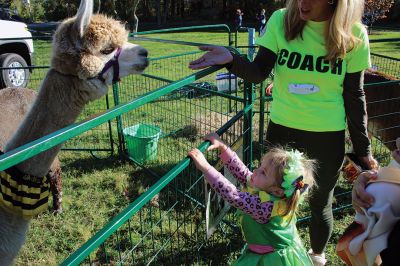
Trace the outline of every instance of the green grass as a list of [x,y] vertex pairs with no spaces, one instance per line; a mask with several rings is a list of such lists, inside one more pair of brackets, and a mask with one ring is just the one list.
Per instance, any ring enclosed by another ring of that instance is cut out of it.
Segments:
[[[101,160],[96,159],[86,152],[70,152],[62,151],[59,156],[62,163],[63,175],[63,206],[64,212],[60,215],[54,215],[48,212],[33,220],[29,231],[27,240],[17,260],[17,265],[57,265],[92,236],[140,195],[151,187],[159,178],[116,156]],[[187,155],[187,151],[201,143],[205,132],[214,131],[226,122],[226,118],[231,116],[243,106],[234,107],[231,113],[227,107],[229,102],[219,97],[209,97],[190,99],[183,93],[177,93],[148,104],[122,117],[122,126],[126,127],[142,121],[160,126],[165,135],[158,144],[158,159],[147,163],[147,167],[161,176]],[[121,228],[119,241],[115,240],[116,235],[106,243],[108,253],[101,249],[93,252],[94,264],[104,262],[106,257],[117,258],[117,243],[128,247],[130,241],[140,241],[143,227],[151,231],[150,240],[145,244],[146,248],[138,250],[134,257],[149,256],[145,251],[151,248],[148,244],[161,245],[158,239],[171,239],[171,249],[165,252],[164,256],[177,256],[178,251],[189,252],[181,243],[185,241],[193,241],[189,236],[198,236],[200,241],[204,236],[204,213],[200,207],[186,198],[181,200],[182,203],[170,212],[167,205],[180,197],[175,189],[163,189],[141,212],[130,220],[129,228],[126,224]],[[227,235],[216,234],[215,239],[202,249],[204,258],[196,261],[221,265],[233,262],[241,246],[241,237],[238,230],[231,238],[238,240],[231,253],[220,253],[215,251],[225,250],[227,243],[223,242]],[[170,59],[152,61],[147,73],[174,80],[181,78],[193,72],[187,68],[187,63],[199,55],[192,55]],[[136,76],[124,79],[119,96],[122,103],[167,83]],[[335,243],[346,227],[352,220],[354,213],[350,210],[336,214],[333,236],[327,248],[328,265],[342,265],[334,251]],[[174,34],[158,34],[151,37],[228,45],[226,35],[219,33],[179,33]],[[67,147],[83,148],[94,147],[109,147],[107,126],[102,126],[96,133],[90,132],[72,142],[67,143]],[[198,50],[194,47],[143,41],[139,43],[148,49],[152,58]],[[50,42],[38,41],[35,44],[37,65],[47,65],[50,51]],[[195,181],[193,170],[179,176],[176,186],[186,188]],[[80,119],[85,118],[105,109],[104,101],[95,101]],[[392,56],[395,50],[390,43],[376,47],[372,45],[372,52],[379,48],[379,53],[385,53]],[[307,248],[309,246],[307,222],[299,224],[299,230]],[[37,88],[46,71],[34,71],[36,81],[31,83],[31,88]],[[203,201],[200,182],[193,191],[193,197]],[[348,197],[335,200],[335,207],[350,202]],[[351,186],[340,179],[338,190],[348,190]],[[226,135],[228,141],[234,141],[236,137],[235,130]],[[164,216],[167,227],[153,225]],[[240,45],[247,45],[245,33],[239,35]],[[117,142],[116,122],[112,121],[112,134]],[[306,204],[298,216],[309,215]],[[167,228],[178,231],[176,235],[168,235]],[[184,221],[186,226],[179,230],[177,223]],[[200,81],[214,81],[214,76],[209,76]],[[109,92],[110,102],[113,102],[113,94]],[[127,235],[131,236],[130,240],[125,239]],[[109,152],[101,155],[107,157]],[[371,39],[379,35],[371,35]],[[137,264],[131,260],[129,264]]]
[[[400,43],[398,42],[384,42],[382,43],[371,43],[371,51],[378,54],[389,56],[395,58],[400,59]],[[393,38],[400,38],[400,31],[372,31],[370,35],[369,36],[370,40],[375,40]]]

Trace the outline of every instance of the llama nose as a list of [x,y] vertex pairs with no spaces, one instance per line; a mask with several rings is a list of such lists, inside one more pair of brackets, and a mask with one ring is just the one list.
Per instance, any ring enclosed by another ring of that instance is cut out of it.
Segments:
[[144,49],[141,49],[138,53],[139,56],[147,57],[148,55],[148,51],[147,50],[143,48]]

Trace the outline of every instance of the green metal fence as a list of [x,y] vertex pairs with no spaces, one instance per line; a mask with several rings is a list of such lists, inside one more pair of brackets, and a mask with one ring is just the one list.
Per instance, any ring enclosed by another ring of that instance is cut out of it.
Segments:
[[[91,152],[94,156],[102,158],[110,156],[114,150],[114,145],[111,127],[111,122],[107,122],[87,132],[83,133],[77,137],[67,141],[63,146],[63,150],[84,151]],[[34,64],[32,67],[28,67],[30,72],[27,88],[37,91],[49,68],[49,63],[51,48],[51,38],[47,36],[34,39],[34,43],[35,51],[33,55],[33,60]],[[106,110],[113,106],[112,102],[112,94],[110,94],[86,105],[84,110],[79,116],[78,121],[86,119],[96,114]],[[7,71],[11,68],[6,68],[0,67],[0,71]],[[21,70],[26,68],[20,67]]]
[[[142,265],[154,264],[163,265],[190,265],[194,264],[205,265],[213,264],[220,265],[229,261],[231,254],[240,251],[241,241],[237,237],[238,232],[232,224],[234,217],[229,215],[218,231],[208,240],[206,236],[205,207],[204,181],[200,173],[195,170],[193,166],[188,164],[190,159],[186,158],[177,164],[147,191],[138,198],[99,232],[66,260],[62,265],[76,265],[82,263],[90,265],[95,264]],[[239,111],[219,132],[226,132],[239,122],[244,113]],[[227,132],[221,135],[232,145],[242,136],[238,135],[227,138]],[[208,145],[204,143],[198,147],[203,151]],[[217,161],[215,156],[209,160]]]
[[[46,149],[78,136],[76,144],[70,144],[78,150],[87,150],[81,143],[89,143],[87,149],[102,156],[116,150],[112,143],[118,143],[118,152],[143,166],[150,176],[157,177],[157,182],[135,200],[87,242],[64,261],[63,265],[87,264],[138,265],[158,264],[165,265],[214,265],[229,264],[241,250],[242,240],[239,236],[234,214],[230,212],[216,225],[217,229],[208,239],[205,215],[207,197],[203,177],[190,163],[186,155],[191,148],[198,147],[204,151],[208,144],[203,142],[202,137],[207,133],[217,131],[227,143],[240,149],[245,161],[250,167],[253,160],[253,138],[261,143],[263,139],[264,126],[268,123],[268,101],[272,98],[264,96],[264,84],[256,88],[251,84],[229,84],[230,91],[221,92],[216,85],[216,75],[224,70],[214,67],[194,73],[186,68],[188,62],[200,56],[196,47],[199,43],[178,41],[168,34],[181,29],[167,30],[167,33],[155,31],[136,37],[137,41],[156,42],[161,45],[175,45],[177,53],[169,56],[152,56],[150,66],[144,75],[126,77],[119,85],[111,88],[107,100],[93,103],[94,108],[82,116],[87,118],[104,110],[108,110],[87,120],[82,121],[0,156],[0,171],[29,158]],[[160,129],[156,156],[140,162],[130,154],[124,129],[143,123]],[[215,153],[210,155],[209,159],[219,170],[224,171]],[[32,76],[32,84],[42,78],[44,73]],[[390,68],[393,76],[399,73],[398,65]],[[93,143],[107,143],[106,148],[93,147]],[[223,42],[231,43],[229,29]],[[102,138],[91,132],[94,128],[98,128]],[[373,56],[373,64],[382,65]],[[250,125],[260,124],[258,130]],[[255,101],[257,90],[260,101]],[[226,27],[217,25],[218,30]]]
[[[130,82],[123,82],[121,87],[114,89],[114,97],[119,104],[144,93],[149,89],[162,85],[176,87],[173,91],[123,115],[118,118],[118,131],[122,132],[129,127],[142,124],[158,127],[162,132],[157,145],[157,159],[140,162],[129,154],[129,146],[123,145],[122,151],[131,159],[140,164],[153,175],[160,177],[159,181],[132,203],[126,209],[62,264],[66,265],[106,263],[124,265],[142,265],[153,264],[172,265],[208,264],[213,263],[220,264],[228,262],[232,254],[240,251],[241,239],[236,237],[239,229],[233,225],[234,215],[227,215],[219,230],[208,239],[206,233],[206,220],[204,216],[206,204],[205,186],[202,175],[191,166],[186,156],[189,150],[195,147],[205,150],[207,144],[203,143],[202,137],[208,133],[218,131],[226,142],[232,144],[241,143],[245,161],[251,162],[251,150],[252,88],[251,84],[246,84],[248,90],[230,83],[231,91],[225,92],[218,91],[215,78],[218,71],[197,80],[193,83],[183,86],[176,84],[178,79],[187,74],[187,70],[182,69],[182,65],[198,57],[198,51],[151,59],[151,65],[141,77],[130,77]],[[217,158],[215,153],[209,160],[217,163]],[[153,38],[145,40],[158,42],[162,40]],[[182,45],[193,45],[193,43],[178,43]],[[127,142],[125,135],[120,133],[123,139]],[[165,67],[160,72],[160,66]],[[166,40],[161,41],[171,43]]]
[[[196,51],[179,53],[165,57],[153,57],[151,65],[145,75],[127,77],[121,82],[121,86],[114,86],[108,96],[115,105],[106,112],[63,129],[0,156],[0,169],[5,169],[31,157],[44,150],[78,136],[78,150],[83,150],[81,142],[89,143],[94,142],[81,134],[91,134],[91,130],[106,123],[108,132],[119,138],[119,152],[129,155],[125,144],[123,129],[138,123],[151,124],[161,129],[156,158],[141,163],[152,175],[160,177],[159,181],[135,201],[89,242],[67,260],[64,264],[76,264],[82,259],[91,264],[148,264],[153,262],[189,264],[197,262],[201,264],[226,260],[231,251],[237,251],[241,244],[234,246],[233,230],[238,230],[227,218],[224,224],[216,226],[223,228],[208,239],[204,229],[206,227],[204,219],[205,197],[203,177],[190,165],[186,155],[189,149],[199,146],[203,151],[206,146],[202,139],[205,134],[218,130],[228,144],[241,143],[243,157],[246,162],[251,162],[251,127],[253,94],[251,83],[239,86],[229,83],[229,91],[221,92],[216,85],[216,74],[220,72],[219,68],[212,68],[194,73],[186,68],[187,63],[198,56],[197,43],[179,42],[175,40],[162,40],[167,44],[185,45]],[[224,256],[203,256],[218,247]],[[38,72],[32,76],[31,85],[42,77],[44,72]],[[95,103],[96,109],[95,113],[101,111],[102,107]],[[215,154],[209,158],[217,164],[217,158]],[[149,41],[161,42],[161,39],[154,39]],[[233,215],[226,215],[233,220]],[[84,248],[89,245],[89,249]]]
[[[399,109],[400,103],[400,58],[396,58],[389,56],[375,53],[372,47],[371,57],[372,65],[372,69],[379,72],[381,75],[369,75],[365,76],[365,84],[364,89],[366,94],[369,119],[368,124],[368,131],[372,137],[373,145],[373,154],[383,165],[387,164],[391,158],[391,150],[395,150],[395,144],[396,138],[400,137],[400,113]],[[371,44],[377,43],[390,45],[396,48],[400,43],[400,38],[386,39],[371,40]]]

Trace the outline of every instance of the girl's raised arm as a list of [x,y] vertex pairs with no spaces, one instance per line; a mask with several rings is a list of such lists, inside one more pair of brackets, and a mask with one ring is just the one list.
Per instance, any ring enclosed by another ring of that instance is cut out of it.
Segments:
[[225,165],[229,170],[241,184],[247,184],[247,178],[253,174],[247,167],[240,159],[237,154],[228,147],[220,138],[217,133],[211,133],[205,137],[205,140],[208,140],[212,143],[206,151],[210,151],[215,149],[219,149],[220,154],[219,156]]
[[258,222],[263,224],[269,222],[272,212],[274,204],[273,201],[269,201],[261,202],[259,195],[253,195],[247,192],[243,192],[234,185],[212,166],[204,173],[204,175],[208,182],[217,193],[232,206],[240,210],[249,215]]

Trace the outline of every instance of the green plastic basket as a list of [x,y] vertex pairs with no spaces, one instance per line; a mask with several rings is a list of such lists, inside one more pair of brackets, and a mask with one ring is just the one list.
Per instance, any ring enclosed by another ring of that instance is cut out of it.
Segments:
[[128,154],[131,158],[140,163],[150,160],[155,159],[157,155],[157,146],[159,138],[161,134],[161,129],[157,126],[146,124],[138,124],[125,128],[123,131],[127,148]]

